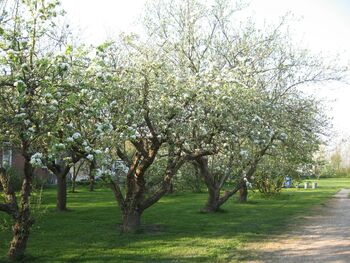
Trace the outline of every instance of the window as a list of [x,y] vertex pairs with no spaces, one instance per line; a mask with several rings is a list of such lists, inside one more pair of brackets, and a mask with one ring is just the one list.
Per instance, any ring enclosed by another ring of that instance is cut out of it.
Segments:
[[2,159],[2,165],[3,167],[7,167],[12,165],[12,148],[10,144],[8,143],[4,143],[3,145],[2,154],[3,152]]

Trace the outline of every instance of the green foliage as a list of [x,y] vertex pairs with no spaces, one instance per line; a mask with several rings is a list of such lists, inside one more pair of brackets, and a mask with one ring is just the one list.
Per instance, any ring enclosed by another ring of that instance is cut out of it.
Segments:
[[[23,177],[23,174],[21,173],[16,169],[12,167],[9,167],[7,170],[7,176],[8,176],[10,180],[10,184],[14,191],[18,191],[21,189]],[[1,184],[0,185],[0,189],[2,189]]]
[[257,172],[256,174],[256,178],[254,182],[254,186],[262,193],[265,195],[270,195],[275,194],[280,192],[283,186],[285,179],[285,175],[283,174],[277,174],[266,172]]
[[173,180],[173,183],[175,190],[180,191],[190,191],[194,193],[199,193],[204,191],[205,187],[203,180],[200,176],[198,169],[192,164],[190,163],[186,163],[179,171],[176,175]]
[[323,166],[321,172],[320,171],[321,177],[322,178],[326,178],[335,177],[336,173],[336,172],[333,166],[328,164],[327,164]]

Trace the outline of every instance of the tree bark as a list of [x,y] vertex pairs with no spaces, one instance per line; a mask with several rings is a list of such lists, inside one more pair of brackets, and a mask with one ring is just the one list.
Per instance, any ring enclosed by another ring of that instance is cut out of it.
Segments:
[[220,181],[219,179],[216,180],[214,176],[209,169],[208,165],[208,161],[207,157],[196,158],[195,163],[198,166],[201,177],[203,178],[208,190],[208,197],[207,201],[205,205],[201,211],[211,213],[219,211],[221,206],[232,196],[239,190],[241,186],[239,185],[221,195],[221,189],[224,183],[227,178],[227,176],[222,177]]
[[207,201],[205,205],[202,209],[203,212],[206,212],[211,213],[216,212],[220,209],[220,205],[219,201],[220,197],[220,191],[221,190],[214,187],[212,188],[208,188],[208,197]]
[[56,206],[59,212],[60,211],[66,211],[67,209],[67,186],[66,173],[60,173],[62,174],[57,174],[57,201]]
[[247,202],[248,193],[247,186],[244,181],[241,185],[241,188],[239,190],[239,199],[238,197],[239,202],[243,203]]
[[84,160],[83,160],[78,163],[76,163],[73,167],[72,183],[71,187],[71,191],[72,193],[76,193],[76,180],[78,175],[81,168],[84,164]]
[[94,160],[90,162],[89,171],[89,191],[94,191],[95,179],[95,174],[96,164],[95,160]]
[[24,166],[24,178],[22,183],[22,187],[20,195],[21,201],[19,205],[17,202],[16,195],[11,186],[5,170],[1,168],[0,171],[0,182],[3,187],[6,204],[2,204],[0,208],[11,216],[13,220],[12,231],[13,229],[13,236],[8,253],[8,256],[11,261],[16,261],[22,259],[24,255],[26,248],[31,226],[33,225],[34,221],[31,217],[30,210],[30,201],[31,185],[33,174],[34,169],[30,163],[30,158],[26,154],[26,145],[24,142],[22,151],[25,159]]
[[72,186],[71,191],[72,193],[76,193],[76,178],[74,175],[72,178]]
[[13,236],[8,253],[8,255],[10,259],[15,261],[20,259],[24,257],[24,255],[26,248],[31,226],[34,222],[33,221],[30,217],[30,213],[22,213],[22,215],[16,220],[15,221],[12,227],[13,232]]
[[199,169],[200,174],[204,180],[208,190],[208,197],[207,201],[205,205],[201,210],[203,212],[208,212],[210,213],[219,211],[220,205],[219,201],[220,197],[220,189],[219,185],[211,173],[208,166],[208,158],[206,157],[201,157],[196,159],[195,164]]
[[167,194],[173,194],[174,192],[174,187],[172,182],[169,183],[169,188],[167,192]]
[[69,173],[70,167],[70,166],[65,164],[62,162],[60,163],[50,163],[46,166],[50,169],[50,171],[54,173],[57,179],[57,195],[56,206],[58,211],[66,211],[67,209],[67,174]]
[[141,223],[141,219],[142,211],[138,209],[134,209],[133,208],[129,209],[126,209],[123,214],[123,222],[122,231],[125,233],[135,233],[139,231],[140,229]]
[[124,233],[134,233],[138,231],[140,227],[141,221],[141,211],[140,206],[144,198],[145,186],[146,185],[144,177],[144,173],[151,164],[155,158],[142,157],[138,152],[134,157],[126,178],[126,193],[124,201],[124,207],[122,208],[123,214],[123,229],[122,229]]

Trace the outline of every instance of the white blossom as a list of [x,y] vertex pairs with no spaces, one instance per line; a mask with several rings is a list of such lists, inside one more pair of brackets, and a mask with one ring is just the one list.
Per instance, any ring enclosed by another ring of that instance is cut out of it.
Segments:
[[80,138],[81,138],[81,134],[78,132],[77,132],[73,134],[72,137],[75,141],[76,140]]
[[17,118],[22,118],[27,116],[27,114],[25,113],[19,113],[14,116]]
[[89,146],[85,146],[87,147],[84,147],[85,152],[89,152],[93,149]]
[[85,157],[89,160],[92,161],[94,158],[95,157],[91,154],[89,154]]
[[280,140],[284,141],[288,139],[288,135],[285,133],[281,133],[279,137],[280,139]]
[[246,150],[242,150],[241,149],[240,154],[243,158],[248,158],[249,156],[248,152]]
[[57,143],[59,144],[55,144],[55,147],[58,149],[65,149],[65,144],[61,143]]
[[94,153],[97,154],[102,154],[102,151],[100,150],[94,150]]
[[32,155],[31,158],[30,163],[35,167],[42,167],[43,165],[41,158],[43,157],[42,153],[36,153]]
[[67,71],[69,69],[69,65],[66,63],[60,63],[59,67],[61,71],[62,70],[63,71]]

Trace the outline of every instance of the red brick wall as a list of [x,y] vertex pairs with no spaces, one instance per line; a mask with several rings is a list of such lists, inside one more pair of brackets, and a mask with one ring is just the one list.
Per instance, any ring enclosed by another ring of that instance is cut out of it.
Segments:
[[[18,150],[13,149],[12,152],[12,166],[18,175],[23,175],[24,167],[24,158]],[[37,177],[41,179],[46,179],[50,173],[47,169],[37,168],[36,168],[34,172],[36,177]],[[0,161],[2,165],[2,148],[0,151]]]

